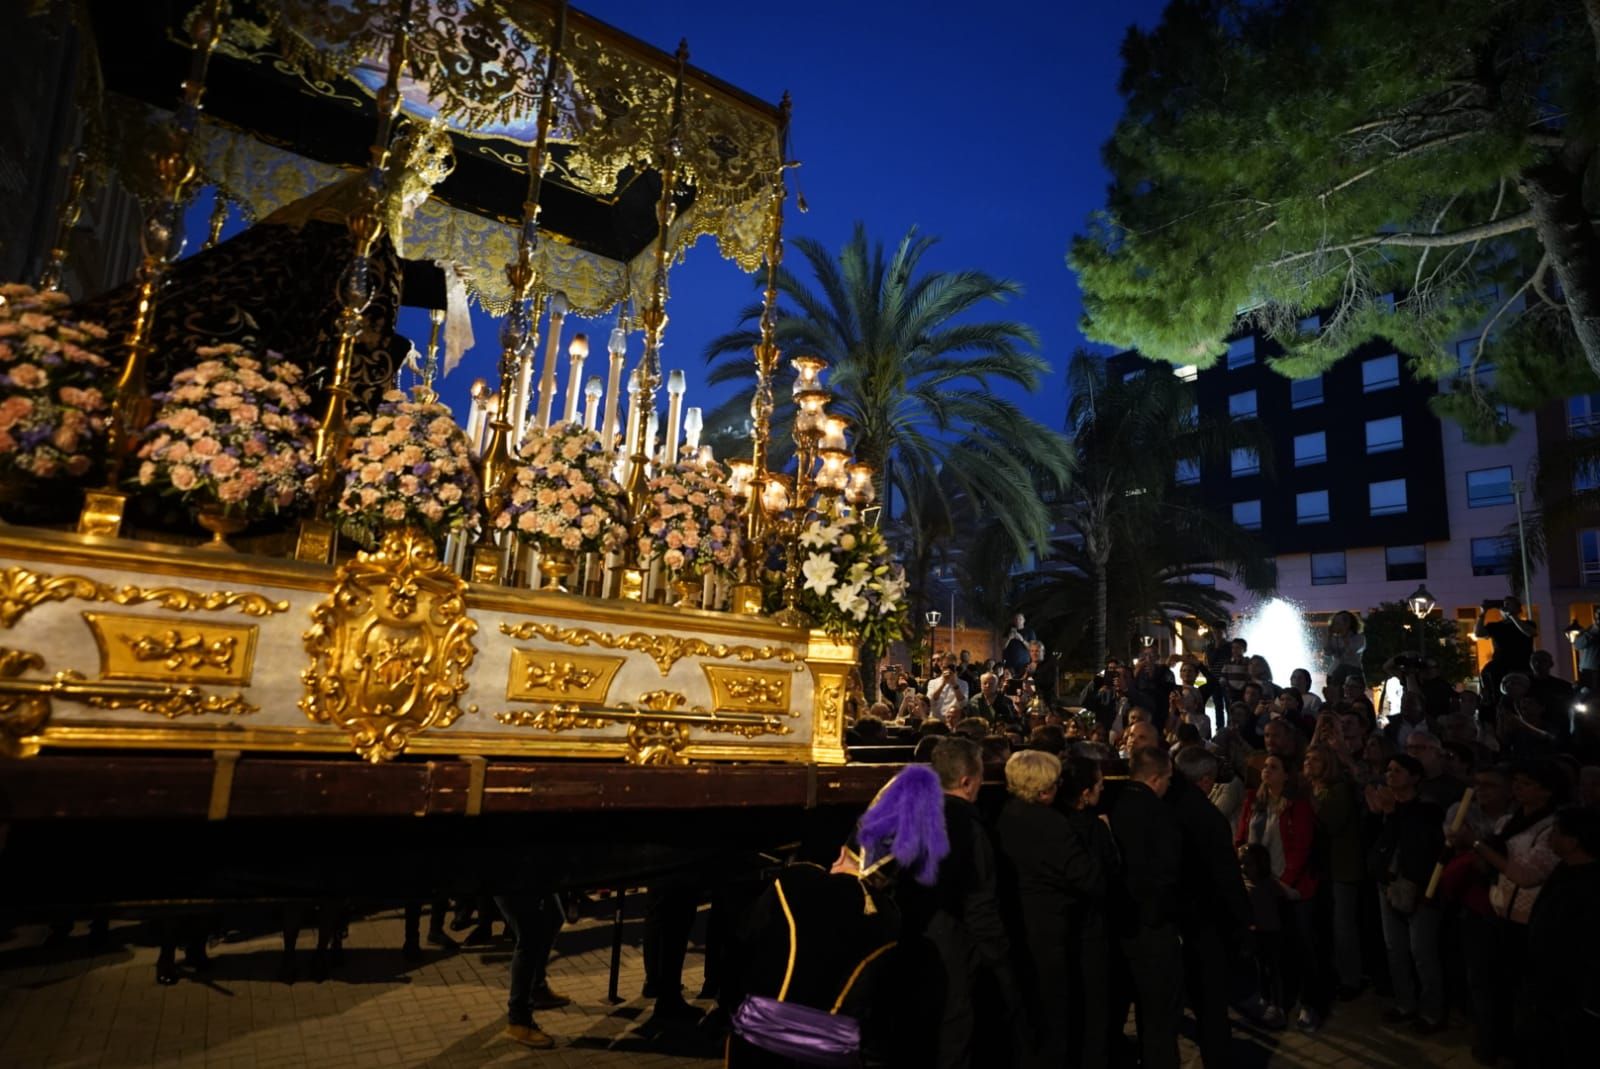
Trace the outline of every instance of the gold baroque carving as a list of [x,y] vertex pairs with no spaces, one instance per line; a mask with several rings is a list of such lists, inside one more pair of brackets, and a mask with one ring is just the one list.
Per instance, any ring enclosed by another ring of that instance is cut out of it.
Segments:
[[594,645],[604,648],[643,652],[655,661],[662,676],[666,676],[678,661],[687,656],[703,656],[717,658],[736,658],[744,663],[775,659],[785,663],[793,663],[799,658],[793,649],[780,646],[753,646],[710,643],[698,638],[689,638],[646,632],[612,634],[579,627],[569,627],[537,621],[522,621],[516,624],[502,623],[499,628],[504,635],[524,642],[535,637],[575,647]]
[[35,652],[0,648],[0,755],[15,757],[36,755],[39,743],[29,738],[41,731],[52,716],[52,702],[57,699],[81,703],[93,708],[119,710],[130,709],[170,718],[207,715],[246,716],[260,711],[239,693],[223,695],[212,694],[193,686],[145,682],[91,680],[72,670],[57,672],[51,678],[38,680],[21,678],[23,671],[44,669],[43,659]]
[[288,611],[288,601],[273,601],[258,593],[222,591],[200,592],[177,587],[143,587],[132,585],[118,587],[96,580],[77,575],[54,576],[19,566],[9,566],[0,570],[0,627],[11,628],[25,615],[40,604],[75,599],[106,602],[127,606],[154,602],[170,612],[215,611],[234,607],[247,615],[260,617]]
[[576,654],[564,655],[516,648],[512,653],[506,698],[511,701],[549,701],[603,705],[616,674],[625,662],[626,658]]
[[713,708],[719,710],[773,712],[789,712],[791,675],[784,671],[753,669],[738,669],[726,666],[701,664],[711,689]]
[[615,709],[586,709],[572,704],[556,705],[540,710],[519,710],[496,713],[495,719],[505,725],[555,732],[601,729],[612,723],[626,724],[627,761],[637,765],[684,765],[689,762],[682,751],[689,745],[692,729],[700,728],[713,733],[733,734],[749,739],[771,734],[789,734],[790,728],[774,716],[751,716],[724,718],[696,706],[684,712],[675,711],[688,701],[682,693],[665,690],[642,692],[636,704],[627,704]]
[[87,612],[82,613],[99,649],[102,678],[201,683],[212,682],[248,685],[252,677],[255,648],[259,629],[254,625],[211,623],[190,627],[176,626],[167,618]]
[[656,720],[638,720],[629,724],[627,738],[629,763],[642,766],[681,766],[689,764],[688,759],[682,752],[689,744],[690,724]]
[[375,764],[401,753],[415,732],[449,727],[463,714],[459,699],[468,687],[465,675],[475,656],[476,623],[466,615],[462,579],[438,561],[435,543],[420,531],[401,529],[388,531],[377,550],[365,551],[339,568],[332,593],[313,610],[313,625],[303,636],[312,663],[300,674],[307,691],[299,704],[311,720],[344,728],[357,752]]
[[584,715],[577,706],[558,706],[536,711],[526,710],[507,711],[495,714],[496,721],[509,726],[526,727],[553,732],[561,732],[577,729],[595,729],[604,728],[610,722],[604,717]]

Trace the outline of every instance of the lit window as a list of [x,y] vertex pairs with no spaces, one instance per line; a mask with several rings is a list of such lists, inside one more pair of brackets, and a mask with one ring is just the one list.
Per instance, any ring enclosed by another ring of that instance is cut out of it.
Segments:
[[1186,458],[1176,461],[1175,482],[1179,485],[1194,485],[1200,483],[1200,467],[1197,460],[1190,458]]
[[1403,479],[1369,483],[1369,511],[1372,516],[1399,514],[1406,512],[1407,504],[1406,483]]
[[[1473,574],[1477,576],[1489,576],[1510,574],[1511,544],[1507,538],[1497,537],[1473,538],[1470,543]],[[1585,537],[1597,534],[1593,531],[1586,531],[1582,533]],[[1600,570],[1600,560],[1597,560],[1596,568]]]
[[1232,507],[1233,519],[1236,525],[1245,529],[1256,530],[1261,528],[1261,500],[1251,500],[1234,503]]
[[1249,390],[1233,394],[1229,398],[1229,416],[1234,419],[1246,419],[1255,418],[1257,414],[1257,406],[1256,391]]
[[1399,382],[1399,369],[1398,358],[1395,353],[1367,360],[1362,363],[1362,380],[1364,392],[1371,392],[1397,386]]
[[1504,505],[1513,503],[1512,478],[1512,468],[1508,466],[1468,471],[1466,476],[1468,503],[1470,508],[1477,508]]
[[1174,374],[1181,382],[1192,383],[1196,381],[1198,376],[1198,369],[1196,365],[1185,365],[1174,368]]
[[1296,522],[1303,525],[1329,522],[1330,516],[1328,491],[1323,490],[1296,493]]
[[1299,319],[1297,326],[1298,333],[1302,335],[1311,335],[1319,332],[1321,325],[1320,315],[1315,314]]
[[1340,585],[1345,583],[1347,575],[1345,554],[1343,550],[1323,553],[1310,554],[1311,578],[1312,585]]
[[1294,463],[1296,467],[1322,463],[1327,460],[1326,435],[1322,430],[1295,436],[1293,440],[1294,454]]
[[1322,403],[1323,399],[1323,378],[1320,374],[1312,378],[1291,381],[1291,408],[1296,409],[1308,407]]
[[1247,336],[1229,342],[1227,353],[1227,366],[1230,370],[1242,367],[1253,365],[1256,359],[1255,342],[1254,336]]
[[1402,417],[1394,416],[1366,421],[1366,453],[1371,454],[1399,450],[1403,447]]
[[1259,474],[1260,470],[1259,456],[1256,450],[1249,448],[1234,448],[1231,455],[1231,474],[1235,477]]
[[[1586,529],[1579,532],[1581,568],[1581,583],[1585,586],[1600,586],[1600,529]],[[1507,544],[1506,555],[1509,560],[1509,544]]]
[[1480,337],[1476,336],[1455,343],[1459,376],[1475,375],[1478,380],[1487,384],[1493,381],[1494,364],[1485,357],[1481,359],[1474,370],[1473,362],[1478,356]]
[[1574,437],[1591,437],[1600,431],[1600,394],[1588,394],[1568,398],[1568,418],[1569,434]]
[[1424,545],[1391,546],[1385,549],[1386,578],[1390,581],[1413,580],[1425,580],[1427,575],[1426,551]]

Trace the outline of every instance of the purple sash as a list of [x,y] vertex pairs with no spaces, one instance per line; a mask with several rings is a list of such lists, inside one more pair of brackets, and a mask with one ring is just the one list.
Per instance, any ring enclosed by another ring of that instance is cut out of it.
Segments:
[[746,998],[732,1016],[733,1031],[754,1046],[807,1066],[848,1068],[859,1066],[859,1022],[852,1017],[835,1014],[796,1003],[752,995]]

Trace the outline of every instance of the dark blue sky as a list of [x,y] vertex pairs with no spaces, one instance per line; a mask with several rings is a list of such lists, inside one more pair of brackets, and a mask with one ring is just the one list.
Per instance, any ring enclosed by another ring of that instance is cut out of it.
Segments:
[[[817,0],[805,5],[771,5],[725,0],[586,0],[579,7],[667,51],[687,37],[693,64],[770,101],[789,90],[794,100],[793,153],[803,164],[790,183],[806,195],[810,213],[787,212],[786,233],[809,235],[837,249],[859,219],[890,247],[913,225],[942,239],[924,262],[937,269],[979,269],[1023,283],[1025,295],[999,313],[1034,325],[1054,373],[1036,397],[1023,400],[1029,413],[1055,427],[1061,422],[1064,364],[1082,340],[1076,329],[1081,310],[1073,277],[1063,259],[1072,235],[1102,202],[1106,180],[1098,155],[1119,114],[1119,46],[1129,23],[1154,24],[1165,0],[1044,0],[979,4]],[[663,361],[688,373],[691,404],[712,405],[703,383],[705,343],[734,324],[738,310],[754,296],[748,277],[719,256],[711,239],[703,239],[673,271]],[[467,387],[475,376],[494,380],[496,325],[480,315],[475,348],[443,390],[462,417]],[[426,328],[407,316],[402,327],[422,345]]]

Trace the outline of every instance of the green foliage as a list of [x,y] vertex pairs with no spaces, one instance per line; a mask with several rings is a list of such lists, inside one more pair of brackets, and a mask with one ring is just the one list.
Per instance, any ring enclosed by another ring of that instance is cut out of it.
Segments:
[[[1033,352],[1038,340],[1031,328],[1015,321],[977,319],[989,306],[1016,295],[1018,285],[978,271],[926,271],[920,262],[935,240],[909,231],[889,256],[860,224],[837,257],[814,239],[798,238],[790,243],[810,270],[811,283],[786,268],[779,271],[780,308],[775,337],[786,354],[814,353],[830,362],[827,384],[835,396],[830,410],[848,420],[857,456],[877,469],[881,497],[895,496],[894,512],[908,540],[907,571],[915,594],[921,588],[937,539],[949,533],[956,508],[983,508],[999,518],[1019,554],[1047,543],[1049,517],[1034,488],[1033,469],[1043,469],[1057,485],[1068,478],[1073,460],[1069,442],[993,391],[1004,383],[1035,390],[1049,366]],[[741,328],[714,340],[707,348],[712,383],[734,381],[745,385],[738,394],[706,420],[724,454],[742,439],[726,429],[739,426],[749,411],[756,370],[749,354],[758,341],[759,305],[744,310]],[[784,463],[791,405],[781,404],[774,428],[773,466]],[[775,377],[775,397],[786,401],[795,373],[785,361]]]
[[1383,678],[1382,665],[1399,654],[1417,655],[1420,651],[1439,662],[1442,677],[1453,685],[1475,674],[1476,659],[1472,643],[1463,637],[1455,622],[1436,612],[1422,621],[1423,631],[1420,637],[1417,630],[1418,620],[1406,604],[1397,602],[1385,602],[1363,619],[1363,631],[1367,642],[1363,662],[1363,669],[1370,682]]
[[[1131,30],[1123,47],[1125,112],[1103,154],[1113,177],[1106,207],[1073,243],[1069,259],[1083,289],[1088,337],[1174,363],[1208,366],[1223,352],[1241,311],[1283,347],[1273,366],[1293,378],[1320,371],[1375,335],[1390,339],[1424,377],[1455,377],[1455,338],[1486,325],[1482,356],[1438,407],[1488,438],[1504,432],[1493,416],[1500,401],[1527,408],[1562,392],[1594,387],[1600,344],[1583,331],[1600,288],[1587,257],[1600,250],[1592,227],[1551,227],[1548,205],[1583,200],[1596,145],[1596,44],[1580,0],[1259,0],[1174,0],[1154,31]],[[1301,317],[1321,312],[1320,330],[1301,335]]]
[[1104,360],[1080,350],[1069,365],[1069,423],[1079,458],[1074,480],[1054,501],[1057,534],[1048,560],[1018,580],[1016,600],[1050,648],[1064,650],[1069,667],[1099,664],[1146,620],[1195,617],[1216,628],[1227,625],[1232,597],[1207,580],[1236,578],[1253,590],[1266,591],[1275,584],[1275,571],[1259,542],[1205,505],[1192,490],[1174,485],[1177,460],[1220,461],[1235,447],[1256,448],[1265,472],[1273,466],[1269,445],[1255,425],[1211,418],[1195,420],[1192,386],[1155,368],[1128,382],[1108,376]]

